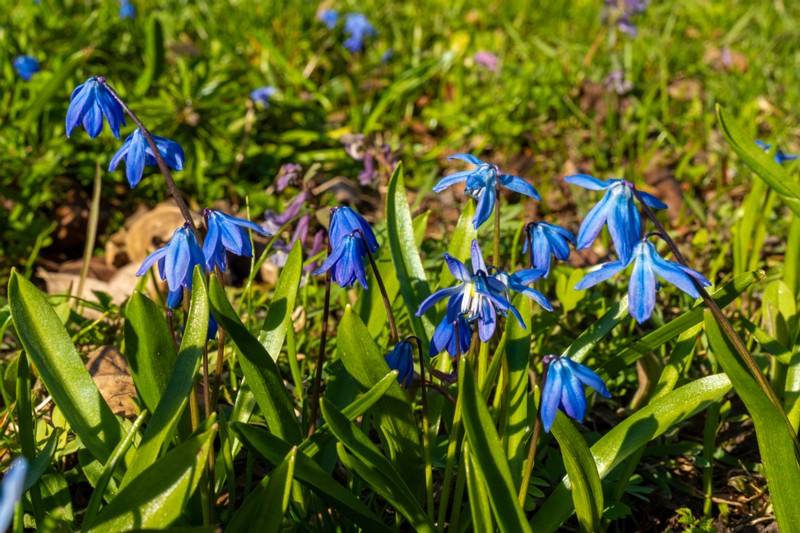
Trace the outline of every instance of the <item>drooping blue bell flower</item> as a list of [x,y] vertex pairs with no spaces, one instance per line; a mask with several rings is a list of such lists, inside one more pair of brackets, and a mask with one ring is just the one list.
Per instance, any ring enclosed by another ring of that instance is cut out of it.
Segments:
[[700,294],[693,281],[704,287],[710,286],[711,282],[698,272],[679,263],[663,259],[657,252],[655,245],[644,239],[636,245],[630,259],[626,263],[620,260],[603,264],[599,269],[589,273],[575,286],[576,291],[586,289],[613,276],[633,263],[633,269],[629,283],[628,294],[629,313],[638,323],[642,323],[650,317],[655,305],[655,294],[660,285],[657,280],[657,276],[674,285],[694,298],[699,298]]
[[546,378],[541,397],[540,415],[545,432],[549,432],[555,420],[559,408],[568,416],[582,423],[587,407],[584,385],[589,386],[605,398],[611,398],[610,393],[601,378],[594,372],[587,367],[566,357],[559,357],[555,355],[549,355],[544,357],[544,363],[548,365]]
[[[120,162],[124,159],[126,163],[126,176],[132,189],[135,188],[142,178],[145,165],[155,166],[157,162],[153,152],[141,131],[138,127],[134,132],[129,135],[111,160],[108,171],[115,171]],[[185,158],[184,151],[178,143],[160,136],[152,135],[153,139],[161,155],[168,167],[179,171],[183,169]]]
[[16,57],[13,61],[13,67],[19,76],[25,81],[30,81],[36,73],[40,72],[40,66],[38,60],[32,56],[24,55]]
[[390,369],[398,371],[397,379],[399,384],[405,388],[409,387],[413,380],[414,369],[413,365],[414,361],[414,346],[407,340],[402,340],[395,345],[395,347],[384,357]]
[[364,260],[367,253],[367,248],[364,243],[365,239],[371,253],[375,253],[379,246],[373,231],[364,218],[349,207],[339,207],[332,209],[331,220],[329,228],[329,240],[331,252],[321,267],[313,272],[314,276],[332,270],[332,280],[342,287],[352,286],[357,280],[366,289],[368,288]]
[[176,230],[169,242],[163,247],[150,254],[145,260],[137,272],[136,276],[143,276],[157,261],[160,278],[167,281],[168,289],[167,306],[173,309],[178,308],[183,298],[183,288],[192,289],[192,276],[195,265],[201,265],[205,273],[205,257],[188,222]]
[[344,30],[347,37],[342,45],[352,53],[356,53],[363,50],[365,39],[368,37],[376,37],[377,33],[374,27],[362,13],[350,13],[345,16]]
[[27,460],[21,456],[14,459],[11,464],[10,468],[5,474],[0,485],[0,531],[7,531],[12,521],[15,507],[22,497],[28,465]]
[[[605,195],[589,212],[585,217],[580,227],[577,238],[577,249],[584,249],[591,245],[599,234],[604,224],[608,224],[609,231],[618,256],[622,261],[627,262],[630,258],[634,247],[639,241],[641,233],[641,218],[638,208],[635,203],[635,196],[632,190],[634,186],[631,182],[620,179],[611,179],[606,182],[588,175],[579,174],[563,178],[569,183],[591,190],[606,190]],[[653,209],[667,209],[666,205],[654,196],[644,192],[638,191],[645,203]]]
[[136,12],[134,7],[129,0],[120,0],[119,19],[134,19]]
[[[799,155],[788,154],[784,152],[779,148],[775,152],[774,159],[776,163],[781,164],[786,161],[792,161],[798,159]],[[754,142],[766,152],[770,151],[773,146],[760,140],[757,140]]]
[[91,77],[73,91],[66,117],[66,133],[69,138],[75,127],[81,124],[92,139],[96,138],[102,130],[104,117],[108,122],[110,130],[116,138],[120,139],[120,126],[125,124],[125,119],[123,107],[102,84],[105,80],[101,77]]
[[492,164],[486,163],[474,156],[467,154],[457,154],[448,158],[449,160],[458,159],[476,165],[476,168],[466,171],[462,171],[443,177],[432,189],[438,193],[457,183],[466,182],[465,193],[476,199],[478,203],[473,221],[475,230],[487,220],[492,214],[496,198],[496,191],[498,183],[505,188],[540,201],[541,197],[534,187],[520,177],[507,174],[501,174],[498,167]]
[[329,30],[334,28],[337,24],[339,15],[337,10],[331,9],[327,9],[319,12],[319,19]]
[[467,353],[471,344],[472,330],[469,323],[460,312],[460,305],[452,298],[448,303],[446,314],[437,326],[431,339],[430,348],[430,357],[434,357],[445,350],[453,357]]
[[529,287],[530,284],[544,277],[545,270],[541,269],[527,269],[511,274],[498,270],[492,275],[494,279],[498,280],[505,285],[506,289],[505,295],[507,300],[511,301],[510,291],[522,294],[538,303],[542,307],[548,311],[553,311],[553,308],[548,299],[539,291]]
[[551,266],[551,256],[562,261],[566,261],[570,254],[569,244],[575,245],[575,239],[572,233],[567,230],[556,225],[544,222],[530,223],[527,227],[527,235],[523,239],[523,254],[529,251],[529,240],[533,242],[530,250],[531,266],[536,269],[544,271],[543,277],[548,277]]
[[256,104],[261,103],[264,107],[268,107],[270,99],[277,91],[276,87],[270,86],[265,86],[252,90],[250,94],[250,99]]
[[226,251],[238,256],[252,257],[252,246],[247,228],[265,236],[271,236],[269,232],[254,222],[230,216],[222,212],[206,208],[203,213],[207,223],[208,231],[203,244],[204,263],[209,272],[218,266],[223,273],[227,267]]

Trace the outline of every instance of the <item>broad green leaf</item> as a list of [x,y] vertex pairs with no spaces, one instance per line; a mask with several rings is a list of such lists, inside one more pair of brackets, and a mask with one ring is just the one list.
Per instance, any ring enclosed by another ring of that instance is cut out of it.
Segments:
[[41,452],[37,455],[35,459],[29,463],[28,472],[27,470],[23,491],[24,493],[34,484],[47,469],[53,457],[60,434],[60,430],[54,430],[51,434]]
[[528,405],[528,393],[531,340],[531,300],[520,293],[514,300],[515,307],[519,310],[524,322],[524,328],[515,320],[508,320],[505,333],[507,339],[505,347],[508,371],[508,401],[507,422],[504,436],[505,440],[506,452],[514,486],[519,486],[521,479],[525,458],[527,452],[523,443],[530,430],[530,425],[534,416],[529,416],[527,409]]
[[140,96],[146,94],[152,83],[160,76],[164,69],[165,63],[165,57],[164,36],[163,27],[158,14],[154,12],[149,18],[145,39],[144,68],[136,84],[135,93]]
[[[207,463],[207,457],[217,429],[216,424],[211,429],[184,442],[153,463],[148,464],[141,474],[119,492],[115,499],[100,511],[91,530],[95,533],[113,533],[150,528],[165,528],[179,518],[187,502],[197,487]],[[194,285],[193,292],[198,289]]]
[[[421,456],[417,426],[407,394],[396,382],[389,389],[373,406],[372,412],[376,420],[376,427],[385,437],[388,447],[388,456],[397,461],[402,477],[416,494],[422,494]],[[361,391],[366,391],[383,379],[390,370],[384,359],[384,355],[372,339],[362,321],[348,306],[340,323],[338,331],[338,355]]]
[[254,337],[237,316],[216,276],[211,276],[209,298],[213,314],[219,324],[231,337],[239,351],[240,356],[238,360],[248,384],[272,432],[283,438],[292,444],[298,444],[301,440],[300,426],[294,412],[294,406],[282,379],[276,363],[260,342]]
[[[671,427],[705,409],[712,403],[720,398],[731,389],[731,382],[725,374],[716,374],[698,379],[655,400],[620,423],[612,429],[590,448],[601,479],[638,449],[659,436]],[[538,533],[556,532],[575,510],[566,476],[542,505],[534,516],[530,523],[531,528]]]
[[520,532],[530,531],[521,507],[517,504],[517,495],[513,484],[510,470],[501,443],[490,414],[477,387],[471,367],[464,356],[459,364],[465,365],[463,379],[458,393],[462,395],[462,417],[471,453],[474,457],[473,464],[476,468],[476,476],[485,483],[496,521],[500,530]]
[[303,267],[302,248],[300,241],[296,241],[292,248],[282,270],[276,286],[263,324],[259,333],[258,338],[264,348],[274,361],[277,360],[284,343],[288,329],[292,325],[291,316],[295,306],[295,302]]
[[403,177],[403,166],[400,162],[390,178],[386,200],[386,208],[388,239],[401,291],[415,334],[423,340],[423,344],[426,349],[436,327],[429,318],[416,316],[420,303],[431,293],[422,264],[418,248],[414,241],[413,224],[410,208],[407,200]]
[[719,105],[717,105],[717,115],[722,131],[732,148],[754,173],[768,184],[781,198],[796,216],[800,216],[800,184],[790,176],[783,167],[774,161],[771,155],[765,152],[755,144],[755,139],[750,138],[744,131],[731,114]]
[[107,461],[123,434],[121,425],[103,398],[87,370],[71,339],[46,297],[30,282],[14,271],[9,279],[8,294],[9,304],[17,333],[21,343],[31,361],[36,367],[45,386],[71,427],[94,457],[103,462]]
[[177,357],[171,333],[164,317],[164,310],[137,290],[131,297],[125,312],[126,319],[124,327],[125,353],[137,391],[148,410],[154,412],[166,388]]
[[401,514],[405,517],[416,531],[434,532],[433,525],[409,487],[403,481],[403,477],[393,462],[386,458],[361,430],[345,417],[331,402],[323,398],[321,404],[321,411],[324,419],[341,446],[345,447],[353,455],[349,456],[342,447],[337,448],[343,464],[363,479],[373,490],[384,498]]
[[775,280],[766,285],[764,292],[762,306],[765,313],[765,321],[770,335],[784,346],[788,348],[793,346],[796,337],[797,323],[797,307],[794,292],[781,280]]
[[626,294],[616,303],[599,319],[581,333],[563,353],[561,357],[567,357],[577,362],[582,362],[588,355],[594,346],[602,339],[618,324],[628,316],[628,299]]
[[463,448],[464,473],[466,476],[466,481],[469,498],[469,504],[472,520],[472,529],[475,531],[493,531],[492,511],[489,503],[490,497],[487,491],[487,488],[476,464],[474,456],[470,452],[468,443],[464,443]]
[[[295,467],[295,479],[317,494],[332,506],[345,515],[366,531],[390,531],[387,527],[351,492],[331,478],[323,468],[307,454],[299,450]],[[263,429],[243,423],[236,422],[230,426],[245,444],[247,448],[262,460],[274,466],[280,463],[283,457],[292,449],[292,445]],[[317,430],[315,436],[321,431]]]
[[195,377],[207,338],[209,316],[208,301],[205,284],[205,276],[200,266],[196,266],[193,273],[193,286],[189,311],[184,334],[174,368],[161,399],[151,417],[135,455],[132,465],[123,479],[122,488],[128,485],[146,468],[154,463],[161,453],[163,447],[173,437],[180,418],[188,402],[188,397],[194,384]]
[[[470,249],[472,241],[477,238],[477,231],[473,225],[473,221],[475,209],[475,202],[468,201],[463,204],[463,209],[459,218],[455,229],[451,235],[447,250],[449,254],[463,262],[470,256]],[[442,261],[441,273],[438,288],[444,288],[454,285],[455,279],[447,266],[446,262]]]
[[741,360],[730,342],[710,313],[706,311],[705,322],[706,331],[711,348],[725,372],[730,378],[736,392],[742,400],[751,416],[755,427],[761,458],[765,468],[768,486],[777,521],[781,531],[792,531],[800,525],[800,508],[797,504],[797,496],[800,492],[800,465],[795,441],[796,437],[794,430],[788,425],[783,413],[773,405],[769,398],[761,389]]

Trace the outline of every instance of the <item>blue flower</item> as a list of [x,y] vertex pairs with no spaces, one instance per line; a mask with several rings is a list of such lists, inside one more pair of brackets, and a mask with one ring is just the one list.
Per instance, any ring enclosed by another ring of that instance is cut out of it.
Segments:
[[453,305],[456,301],[452,298],[448,303],[447,310],[445,316],[435,330],[431,340],[430,349],[430,356],[433,357],[445,350],[449,353],[451,357],[455,357],[459,354],[466,354],[470,347],[472,332],[470,325],[460,312],[460,306]]
[[[589,212],[584,219],[580,227],[577,238],[577,249],[584,249],[591,245],[597,237],[604,224],[608,224],[609,231],[618,256],[624,262],[628,261],[634,247],[641,237],[641,220],[639,211],[635,203],[632,183],[621,179],[611,179],[606,182],[587,175],[579,174],[563,178],[569,183],[591,190],[606,190],[605,196]],[[654,209],[667,209],[666,205],[654,196],[644,192],[638,192],[648,206]]]
[[168,291],[167,305],[173,309],[178,308],[182,300],[184,287],[191,291],[193,270],[196,265],[201,265],[205,273],[205,262],[203,253],[187,221],[184,226],[175,231],[169,242],[163,247],[150,254],[144,261],[136,275],[142,277],[157,261],[160,278],[167,281]]
[[30,81],[36,73],[40,72],[40,66],[38,60],[32,56],[22,55],[17,57],[13,61],[13,67],[20,77],[25,81]]
[[0,531],[4,531],[8,530],[13,518],[15,506],[20,500],[23,492],[25,479],[28,467],[28,463],[26,459],[20,456],[13,460],[10,468],[3,477],[0,487]]
[[530,252],[532,268],[544,270],[543,277],[548,277],[551,266],[551,255],[562,261],[566,261],[570,254],[569,244],[575,245],[575,239],[572,233],[556,225],[543,222],[527,224],[527,235],[524,239],[523,246],[523,254],[528,251],[529,239],[532,244]]
[[[792,161],[798,159],[799,155],[786,154],[779,148],[777,148],[774,157],[775,162],[782,165],[784,161]],[[760,140],[757,140],[754,142],[766,152],[770,151],[773,146]]]
[[478,202],[473,224],[475,230],[491,216],[495,203],[498,180],[500,185],[508,189],[538,200],[542,199],[534,187],[518,176],[506,174],[500,174],[497,166],[484,162],[476,157],[468,154],[457,154],[448,158],[450,160],[459,159],[477,166],[471,170],[458,172],[444,177],[432,188],[437,193],[456,183],[466,182],[465,193],[475,198]]
[[250,99],[255,103],[261,103],[264,107],[268,107],[269,101],[273,95],[277,92],[276,88],[272,86],[264,86],[253,90],[250,94]]
[[378,250],[379,246],[373,230],[362,216],[349,207],[338,207],[333,209],[329,230],[329,238],[332,249],[337,248],[344,238],[358,232],[363,233],[369,245],[370,251],[374,253]]
[[352,286],[358,280],[365,289],[368,289],[364,260],[368,248],[363,244],[365,239],[370,251],[374,254],[378,249],[378,244],[373,231],[363,217],[348,207],[339,207],[332,210],[331,220],[329,230],[329,240],[331,252],[321,267],[313,272],[315,276],[332,269],[332,280],[342,287]]
[[206,208],[203,213],[207,223],[208,231],[203,244],[203,251],[206,267],[210,272],[216,265],[222,272],[226,271],[227,264],[226,257],[226,250],[236,255],[248,257],[252,256],[252,245],[246,228],[266,236],[272,235],[254,222],[230,216],[220,211],[216,211]]
[[351,53],[356,53],[362,51],[364,44],[365,37],[373,37],[377,36],[377,32],[372,25],[362,13],[351,13],[346,15],[344,26],[344,30],[348,37],[343,43],[343,46],[348,49]]
[[555,355],[549,355],[544,358],[544,363],[548,365],[546,380],[542,391],[540,413],[545,432],[549,432],[555,420],[558,409],[562,410],[566,415],[582,423],[586,411],[586,398],[583,385],[587,385],[606,398],[611,398],[610,393],[600,377],[587,367],[566,357],[559,357]]
[[546,272],[542,269],[526,269],[510,275],[503,271],[497,270],[493,275],[494,279],[500,281],[506,288],[505,295],[506,299],[510,301],[510,291],[522,294],[535,301],[541,306],[548,311],[553,311],[552,306],[546,297],[539,291],[528,287],[528,285],[544,277]]
[[321,11],[319,15],[319,20],[329,29],[333,29],[337,24],[339,15],[337,10],[331,9]]
[[136,11],[132,4],[127,0],[120,0],[120,4],[119,17],[121,19],[134,19]]
[[645,240],[641,240],[634,249],[633,253],[628,261],[619,260],[603,264],[599,269],[589,273],[575,286],[575,290],[583,290],[608,279],[627,267],[631,263],[635,264],[629,281],[628,298],[629,312],[639,324],[649,319],[655,304],[655,292],[660,286],[657,280],[656,275],[660,277],[694,298],[699,298],[700,294],[693,281],[704,287],[711,286],[710,282],[700,273],[676,262],[664,260],[658,253],[655,245]]
[[[123,158],[126,163],[126,176],[132,189],[136,186],[142,178],[145,165],[153,166],[157,164],[154,154],[141,130],[138,128],[127,137],[123,144],[113,157],[109,166],[109,171],[114,172]],[[175,170],[182,170],[185,158],[184,152],[181,146],[175,142],[165,138],[153,135],[153,139],[162,157],[168,166]]]
[[386,362],[391,369],[399,372],[397,376],[398,383],[407,389],[412,383],[414,371],[413,362],[413,355],[414,347],[408,340],[401,340],[385,357]]
[[120,139],[120,126],[125,124],[125,118],[122,106],[102,84],[105,80],[100,77],[91,77],[84,83],[78,86],[72,93],[66,117],[66,133],[68,138],[76,126],[82,124],[89,136],[94,139],[99,135],[103,128],[103,116],[107,120],[111,131],[116,138]]
[[477,241],[473,239],[471,248],[472,274],[464,264],[449,254],[445,252],[445,260],[453,276],[461,283],[456,286],[439,290],[429,296],[421,303],[417,312],[417,316],[423,316],[425,312],[437,302],[449,296],[448,306],[454,306],[469,322],[478,321],[479,338],[484,342],[488,342],[494,333],[496,326],[498,312],[504,315],[510,310],[520,323],[524,325],[520,314],[507,299],[508,286],[502,281],[490,276]]

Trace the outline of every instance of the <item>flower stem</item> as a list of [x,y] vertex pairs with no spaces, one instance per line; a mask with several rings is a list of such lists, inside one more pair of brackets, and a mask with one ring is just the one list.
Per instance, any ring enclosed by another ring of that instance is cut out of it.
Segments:
[[415,339],[418,349],[420,369],[420,384],[422,411],[422,420],[423,424],[422,439],[424,458],[425,480],[427,500],[427,508],[429,517],[433,520],[434,516],[433,485],[433,476],[431,459],[430,440],[430,433],[427,398],[425,370],[425,362],[421,340],[417,337],[411,337]]
[[399,337],[390,301],[384,284],[366,238],[361,230],[355,230],[359,234],[367,252],[368,257],[377,281],[382,297],[391,329],[392,341],[394,343],[398,343]]
[[[518,501],[520,506],[524,506],[524,504],[534,465],[536,452],[541,431],[541,419],[538,408],[537,408],[534,426],[527,457],[524,468],[518,496]],[[544,365],[541,384],[541,390],[543,390],[546,379],[548,365]]]
[[[462,403],[463,394],[459,392],[456,401],[453,420],[449,437],[445,470],[440,499],[438,513],[438,525],[440,533],[444,531],[449,498],[454,467],[458,445],[461,421]],[[467,357],[459,353],[458,360],[459,383],[462,381],[464,369],[467,363]],[[456,351],[460,352],[460,348]]]
[[[308,432],[309,437],[313,434],[316,428],[316,421],[319,404],[319,398],[322,375],[322,370],[324,362],[327,336],[329,313],[332,270],[328,269],[326,275],[324,305],[323,310],[322,328],[320,340],[320,347],[315,372],[315,377],[309,411]],[[328,256],[330,256],[331,250],[330,241],[328,244]]]
[[188,222],[198,241],[202,243],[197,227],[180,191],[171,175],[170,171],[167,165],[159,151],[150,131],[144,125],[138,117],[127,105],[113,88],[108,83],[105,78],[99,77],[98,80],[109,92],[136,124],[145,138],[156,160],[158,167],[165,179],[168,189],[186,222]]

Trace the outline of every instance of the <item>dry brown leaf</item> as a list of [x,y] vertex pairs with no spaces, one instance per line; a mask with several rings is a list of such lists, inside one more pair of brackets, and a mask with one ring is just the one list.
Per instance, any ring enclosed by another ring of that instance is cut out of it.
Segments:
[[107,402],[113,413],[127,418],[135,416],[136,413],[132,399],[136,394],[135,387],[126,360],[115,346],[103,346],[90,353],[86,362],[86,367],[103,397]]

